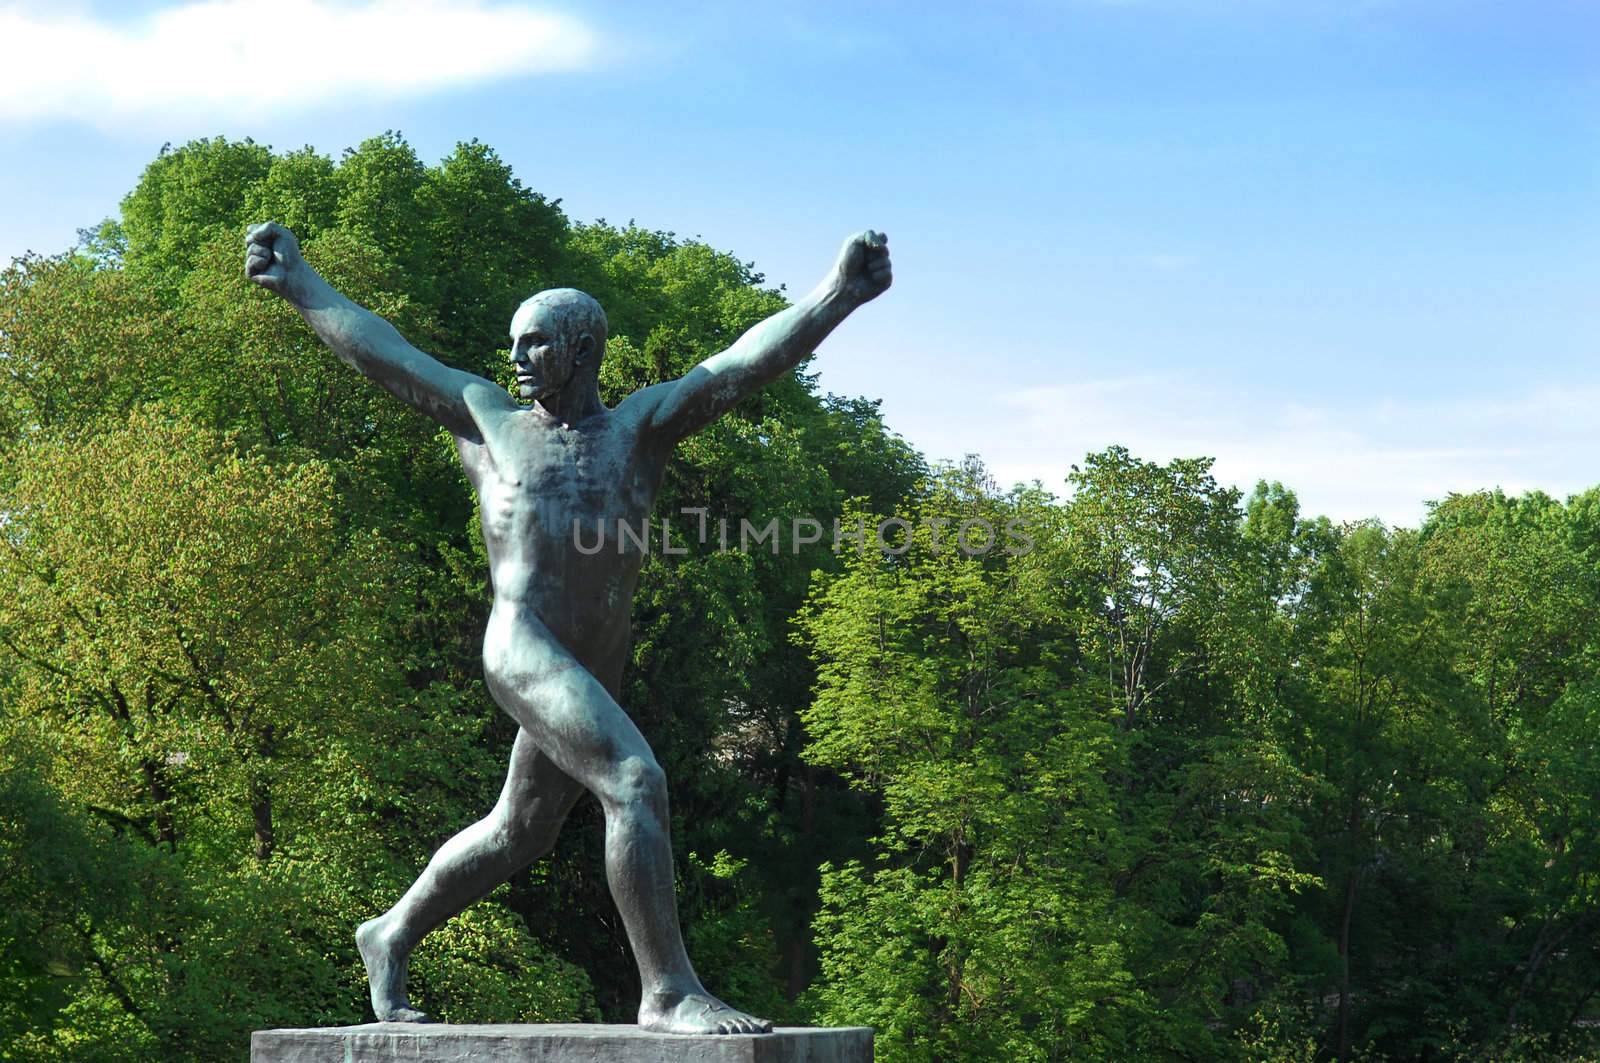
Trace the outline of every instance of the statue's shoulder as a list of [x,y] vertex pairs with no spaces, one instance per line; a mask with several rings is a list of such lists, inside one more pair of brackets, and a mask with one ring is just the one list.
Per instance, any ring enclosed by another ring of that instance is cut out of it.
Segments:
[[629,394],[612,411],[612,415],[618,419],[618,425],[639,429],[647,428],[653,420],[656,412],[674,387],[675,380],[645,386]]
[[516,413],[518,407],[505,388],[472,374],[462,373],[462,377],[466,378],[461,385],[460,399],[469,420],[476,430],[470,441],[480,443],[485,443],[501,421]]
[[520,408],[506,388],[489,380],[472,374],[462,373],[464,380],[461,387],[462,396],[473,415],[500,416],[515,412]]

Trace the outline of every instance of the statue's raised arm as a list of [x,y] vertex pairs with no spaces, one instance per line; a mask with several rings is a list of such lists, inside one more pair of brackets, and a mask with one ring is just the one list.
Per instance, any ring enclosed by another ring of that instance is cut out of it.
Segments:
[[852,310],[883,293],[891,285],[891,267],[885,235],[867,230],[847,240],[832,271],[814,290],[795,304],[755,325],[726,350],[707,359],[685,376],[661,387],[659,403],[652,413],[651,426],[674,440],[689,436],[799,364]]
[[389,323],[340,294],[303,260],[294,233],[282,226],[271,222],[253,227],[247,236],[246,278],[287,300],[340,360],[362,372],[399,399],[433,419],[459,438],[478,439],[481,435],[474,411],[516,408],[507,392],[489,380],[449,367],[415,348]]

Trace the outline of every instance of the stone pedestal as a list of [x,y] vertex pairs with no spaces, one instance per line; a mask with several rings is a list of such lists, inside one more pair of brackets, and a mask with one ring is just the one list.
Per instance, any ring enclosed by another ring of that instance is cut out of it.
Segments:
[[764,1035],[691,1036],[650,1033],[630,1025],[574,1024],[524,1025],[474,1025],[377,1023],[346,1027],[257,1031],[252,1035],[250,1063],[703,1063],[870,1063],[873,1057],[873,1031],[867,1027],[838,1028],[783,1027]]

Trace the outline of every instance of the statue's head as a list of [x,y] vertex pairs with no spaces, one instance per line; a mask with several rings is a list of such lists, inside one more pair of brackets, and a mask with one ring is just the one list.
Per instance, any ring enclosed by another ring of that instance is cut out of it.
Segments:
[[576,382],[595,387],[607,337],[607,320],[601,307],[592,297],[575,289],[561,288],[542,291],[523,302],[513,316],[510,329],[512,361],[516,369],[519,397],[525,401],[550,397]]

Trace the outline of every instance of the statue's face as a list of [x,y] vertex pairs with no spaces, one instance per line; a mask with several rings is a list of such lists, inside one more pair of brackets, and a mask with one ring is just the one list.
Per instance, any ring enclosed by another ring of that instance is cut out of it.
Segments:
[[548,397],[560,391],[572,378],[580,345],[573,342],[549,306],[535,303],[518,314],[512,325],[512,347],[511,358],[516,371],[519,399],[530,401]]

